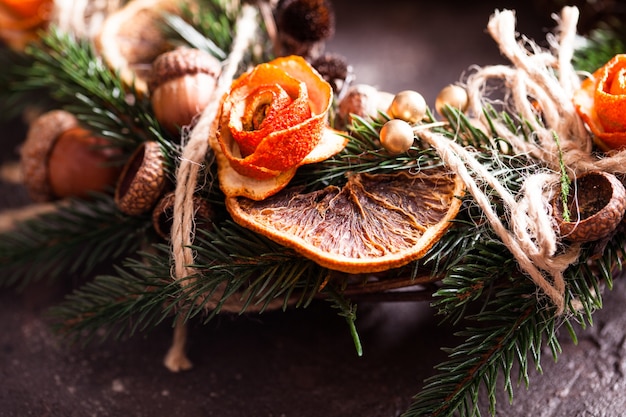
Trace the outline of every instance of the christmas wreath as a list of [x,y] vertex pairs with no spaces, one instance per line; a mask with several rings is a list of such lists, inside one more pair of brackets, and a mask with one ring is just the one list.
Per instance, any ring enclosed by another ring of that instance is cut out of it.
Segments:
[[21,149],[20,173],[34,204],[26,211],[2,213],[9,224],[0,235],[0,284],[20,288],[44,278],[61,279],[68,272],[90,277],[100,266],[114,264],[113,273],[97,276],[78,288],[50,312],[60,333],[81,340],[149,330],[167,319],[175,322],[174,341],[164,363],[173,372],[192,367],[185,354],[186,323],[194,318],[205,323],[221,312],[256,313],[271,309],[305,308],[318,298],[330,301],[346,321],[360,355],[355,302],[361,294],[429,301],[444,320],[463,328],[464,342],[449,350],[449,357],[415,397],[405,416],[479,415],[477,394],[484,385],[495,415],[496,375],[503,373],[507,393],[513,397],[512,367],[515,363],[528,384],[528,369],[545,344],[558,355],[557,327],[565,326],[575,339],[574,323],[589,324],[625,255],[626,59],[617,48],[575,48],[578,8],[564,7],[547,49],[516,35],[513,11],[495,11],[487,29],[511,64],[473,68],[462,80],[441,90],[432,111],[416,90],[391,94],[353,83],[352,69],[341,56],[324,53],[324,43],[335,27],[332,8],[326,1],[260,1],[248,3],[216,0],[110,1],[71,11],[52,1],[21,2],[0,1],[1,37],[10,48],[2,50],[2,102],[14,111],[35,114]]

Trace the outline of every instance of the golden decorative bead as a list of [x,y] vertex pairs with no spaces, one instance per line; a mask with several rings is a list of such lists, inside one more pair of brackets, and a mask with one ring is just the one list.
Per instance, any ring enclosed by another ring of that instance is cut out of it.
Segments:
[[440,91],[436,99],[435,105],[436,111],[443,116],[443,110],[446,105],[460,110],[464,112],[467,108],[469,104],[469,100],[467,92],[464,88],[456,85],[448,85]]
[[393,118],[403,120],[409,123],[416,123],[422,120],[426,114],[427,108],[426,102],[423,96],[418,92],[410,90],[405,90],[396,94],[388,110],[388,114]]
[[391,154],[399,154],[408,151],[413,144],[414,140],[414,134],[410,125],[405,121],[398,119],[392,119],[383,126],[380,132],[380,140],[383,147]]

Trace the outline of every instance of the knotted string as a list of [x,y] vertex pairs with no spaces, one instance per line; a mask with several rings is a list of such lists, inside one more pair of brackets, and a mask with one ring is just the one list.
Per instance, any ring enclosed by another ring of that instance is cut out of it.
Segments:
[[[512,62],[511,66],[499,65],[476,68],[466,81],[470,102],[469,112],[484,126],[491,126],[497,136],[505,139],[510,145],[512,154],[536,159],[542,168],[538,172],[524,177],[519,195],[514,195],[487,169],[477,161],[475,153],[438,134],[428,131],[417,131],[418,135],[432,145],[451,168],[460,175],[493,229],[515,258],[520,268],[556,306],[556,315],[565,311],[565,290],[564,271],[579,258],[580,246],[575,244],[563,248],[558,245],[560,238],[552,212],[551,200],[561,178],[561,161],[571,178],[590,170],[621,172],[626,162],[626,152],[622,151],[600,159],[592,153],[592,140],[575,109],[572,99],[581,82],[572,65],[579,10],[574,7],[565,7],[556,19],[559,24],[556,35],[548,39],[553,51],[544,50],[529,40],[516,38],[514,13],[508,10],[497,12],[489,20],[488,31],[498,44],[502,54]],[[504,84],[500,104],[504,104],[512,114],[520,116],[532,129],[531,141],[512,131],[508,125],[498,120],[488,120],[483,110],[496,102],[488,98],[495,80]],[[489,199],[483,183],[501,197],[509,222],[507,229]]]

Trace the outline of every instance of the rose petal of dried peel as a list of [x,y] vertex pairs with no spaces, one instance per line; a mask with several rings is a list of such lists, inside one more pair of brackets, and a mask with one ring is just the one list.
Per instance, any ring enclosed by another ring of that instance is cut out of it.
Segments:
[[217,135],[209,139],[218,161],[218,172],[222,189],[228,195],[245,195],[253,199],[262,199],[285,187],[295,173],[296,168],[305,163],[318,162],[342,151],[348,140],[326,126],[326,117],[332,101],[332,88],[302,57],[292,56],[280,58],[256,67],[233,82],[230,93],[224,98]]
[[575,92],[573,99],[577,112],[593,133],[595,142],[604,150],[626,148],[626,82],[625,78],[626,64],[626,54],[617,55],[601,68],[596,71],[591,77],[583,81],[579,90]]

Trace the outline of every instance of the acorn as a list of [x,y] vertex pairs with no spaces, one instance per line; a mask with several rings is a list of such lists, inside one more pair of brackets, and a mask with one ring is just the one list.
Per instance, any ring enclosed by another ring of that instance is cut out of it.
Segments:
[[[175,193],[171,192],[164,195],[159,201],[153,210],[152,215],[152,223],[154,228],[158,235],[165,239],[169,239],[173,220],[174,210]],[[196,227],[199,227],[209,231],[212,226],[214,213],[212,208],[208,201],[194,194],[193,201],[195,212],[194,218]]]
[[148,141],[141,144],[135,151],[124,166],[116,187],[114,196],[115,202],[120,211],[128,215],[135,216],[143,214],[151,210],[164,192],[167,184],[167,177],[165,169],[165,159],[159,144],[154,141]]
[[86,198],[92,192],[101,192],[114,185],[120,172],[119,166],[115,163],[120,154],[119,150],[110,146],[106,139],[96,136],[88,130],[80,126],[75,116],[63,110],[53,110],[38,117],[29,128],[26,139],[21,149],[21,164],[25,185],[32,199],[38,202],[50,201],[70,197]]
[[571,241],[578,242],[585,242],[596,241],[610,236],[621,222],[626,208],[626,190],[623,184],[615,175],[601,171],[590,171],[576,178],[570,194],[567,199],[567,205],[569,212],[569,219],[563,219],[563,201],[560,192],[554,197],[553,204],[554,214],[561,236]]
[[151,102],[155,117],[164,128],[173,134],[177,134],[180,128],[192,124],[194,119],[209,103],[215,90],[218,78],[221,72],[221,62],[210,54],[201,50],[187,47],[181,47],[160,55],[153,63],[148,82]]

